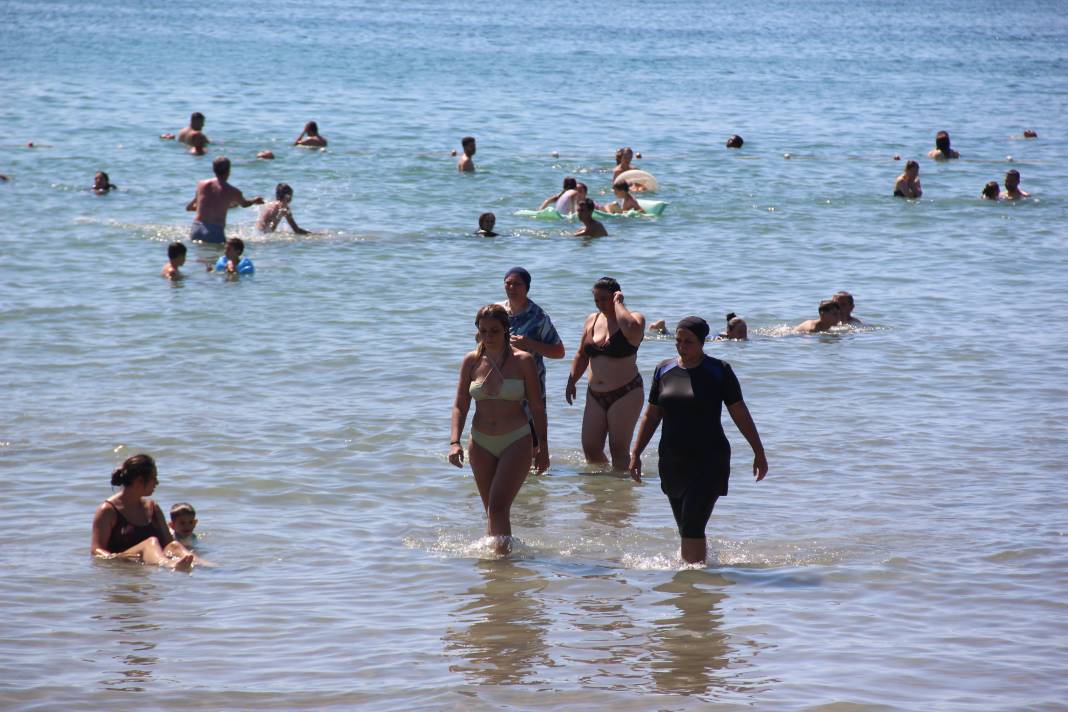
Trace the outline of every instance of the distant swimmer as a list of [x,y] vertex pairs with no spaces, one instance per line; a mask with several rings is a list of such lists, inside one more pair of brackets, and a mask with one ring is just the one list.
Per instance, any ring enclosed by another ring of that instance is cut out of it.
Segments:
[[630,187],[625,180],[621,180],[614,183],[612,187],[615,197],[615,201],[606,204],[606,212],[613,213],[624,213],[631,210],[644,213],[644,210],[630,192]]
[[211,271],[229,274],[253,274],[255,270],[254,265],[248,257],[244,257],[244,242],[239,238],[231,238],[226,241],[225,252],[218,260]]
[[635,168],[631,164],[634,154],[633,150],[629,147],[625,147],[617,150],[617,164],[613,170],[613,183],[620,174]]
[[295,141],[293,145],[298,146],[317,148],[322,148],[327,146],[327,142],[326,138],[320,135],[316,121],[308,121],[305,125],[302,132]]
[[0,174],[0,182],[8,182],[10,179],[10,177],[4,174]]
[[225,233],[226,214],[230,208],[236,206],[247,207],[264,204],[264,198],[257,196],[250,200],[245,199],[241,191],[228,182],[231,168],[230,159],[220,156],[215,159],[212,165],[216,178],[203,180],[198,183],[195,196],[186,206],[186,211],[196,211],[190,234],[190,240],[220,244],[226,242]]
[[857,318],[852,316],[855,303],[853,295],[849,292],[843,290],[834,294],[832,298],[839,308],[839,323],[855,326],[862,326],[863,322]]
[[1021,178],[1019,171],[1015,169],[1008,170],[1004,177],[1004,191],[999,195],[999,199],[1004,200],[1017,200],[1029,198],[1030,194],[1020,189],[1019,186]]
[[[510,518],[511,507],[530,470],[532,456],[537,473],[546,471],[550,463],[545,406],[541,398],[538,371],[532,354],[513,348],[509,342],[510,328],[509,316],[504,306],[491,304],[479,309],[474,318],[479,337],[479,347],[463,357],[452,411],[448,462],[459,468],[463,467],[464,454],[461,437],[473,399],[475,406],[468,449],[468,455],[473,475],[487,518],[486,534],[494,539],[494,548],[499,555],[510,553],[512,532]],[[527,408],[532,415],[539,447],[535,452]]]
[[900,176],[895,181],[893,192],[893,196],[914,199],[921,198],[923,193],[920,181],[918,177],[919,171],[919,164],[914,160],[908,160],[905,165],[904,170]]
[[649,332],[659,336],[667,335],[668,332],[666,327],[666,323],[664,319],[660,319],[650,323],[648,327]]
[[463,154],[457,164],[458,171],[463,172],[475,172],[475,166],[473,158],[476,152],[476,139],[472,136],[464,136],[461,141],[463,150]]
[[840,317],[840,309],[838,303],[832,299],[822,301],[818,308],[819,318],[805,321],[796,327],[795,331],[806,333],[826,332],[839,323]]
[[1033,130],[1027,129],[1029,130],[1024,130],[1023,135],[1024,139],[1033,139],[1038,138],[1038,133]]
[[757,483],[766,477],[769,467],[760,436],[742,395],[740,384],[730,364],[705,354],[703,348],[710,329],[707,321],[690,315],[678,323],[675,334],[677,356],[661,361],[654,370],[646,408],[629,458],[628,471],[633,479],[640,482],[642,478],[641,455],[662,422],[663,426],[658,449],[658,471],[662,491],[668,498],[680,537],[680,556],[687,564],[703,563],[707,556],[706,527],[717,500],[728,493],[731,448],[720,422],[723,405],[753,451],[752,471]]
[[102,171],[100,171],[95,174],[92,189],[93,192],[99,195],[107,194],[109,191],[117,189],[117,186],[111,183],[108,174]]
[[997,181],[988,181],[985,185],[981,192],[980,199],[996,201],[1000,198],[1000,187]]
[[[577,182],[574,177],[568,176],[563,179],[563,186],[561,191],[545,199],[540,205],[538,210],[542,210],[551,206],[557,205],[561,200],[566,198],[571,199],[576,188]],[[563,213],[572,211],[559,211]]]
[[479,228],[474,234],[485,237],[496,237],[499,235],[494,230],[496,219],[495,213],[490,212],[485,212],[480,215],[478,220]]
[[593,218],[593,212],[595,208],[594,202],[588,198],[578,204],[577,211],[577,216],[584,226],[573,234],[576,236],[585,237],[603,237],[609,235],[603,224]]
[[276,187],[275,200],[264,204],[259,215],[256,226],[259,231],[266,233],[274,233],[283,217],[285,218],[294,233],[300,235],[311,234],[308,230],[300,228],[295,221],[290,205],[293,197],[293,190],[287,183],[279,183]]
[[951,148],[949,134],[945,131],[940,131],[936,134],[935,143],[935,148],[928,152],[927,156],[938,161],[944,161],[954,159],[958,159],[960,156],[959,152]]
[[274,160],[275,156],[273,152],[269,150],[262,150],[257,153],[257,158],[263,160]]
[[177,280],[183,277],[180,268],[185,264],[187,253],[187,249],[185,245],[178,241],[168,244],[168,261],[163,267],[161,271],[161,276],[171,280]]
[[207,145],[211,143],[207,136],[202,131],[205,122],[205,118],[203,114],[199,112],[192,112],[190,119],[190,125],[180,130],[177,136],[178,141],[190,146],[190,153],[196,155],[204,155]]
[[146,454],[138,454],[126,459],[111,475],[111,485],[122,489],[102,503],[97,509],[93,519],[90,553],[98,558],[131,560],[181,571],[190,571],[199,560],[194,554],[172,537],[161,508],[149,497],[158,486],[158,475],[154,459]]
[[743,147],[744,142],[743,138],[739,135],[732,135],[726,142],[726,147],[733,149],[739,149]]
[[742,318],[731,312],[726,315],[726,330],[718,334],[715,340],[747,340],[747,324]]

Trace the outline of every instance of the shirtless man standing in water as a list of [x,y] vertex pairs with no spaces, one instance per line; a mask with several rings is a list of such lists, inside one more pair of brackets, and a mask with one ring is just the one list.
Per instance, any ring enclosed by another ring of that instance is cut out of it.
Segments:
[[210,143],[209,139],[202,131],[205,122],[205,118],[203,114],[199,112],[193,112],[190,118],[190,125],[180,130],[177,136],[178,141],[190,146],[190,153],[197,155],[204,155],[206,145]]
[[226,243],[225,233],[224,235],[227,210],[236,205],[247,207],[264,204],[264,200],[260,195],[248,201],[239,189],[228,183],[231,166],[229,158],[219,156],[213,162],[213,168],[216,178],[203,180],[198,183],[195,196],[186,207],[186,211],[196,211],[190,234],[190,240],[213,243]]

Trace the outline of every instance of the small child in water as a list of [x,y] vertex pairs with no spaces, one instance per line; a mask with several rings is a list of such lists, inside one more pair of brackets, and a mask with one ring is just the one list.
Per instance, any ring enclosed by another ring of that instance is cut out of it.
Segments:
[[479,228],[475,234],[479,236],[490,237],[495,237],[499,235],[494,230],[496,217],[494,213],[490,212],[487,212],[480,215],[478,223],[479,223]]
[[168,245],[168,261],[163,267],[161,271],[161,276],[173,280],[181,279],[182,275],[179,270],[184,264],[186,260],[187,248],[183,243],[175,241]]
[[102,171],[98,171],[94,176],[94,183],[92,188],[93,192],[99,195],[107,194],[109,191],[117,189],[117,186],[111,183],[108,174]]
[[311,234],[297,225],[291,211],[290,206],[293,196],[293,190],[288,184],[280,183],[276,187],[276,200],[265,204],[262,208],[256,226],[261,232],[270,233],[275,231],[280,221],[284,217],[295,234],[303,235]]
[[225,246],[225,253],[218,260],[214,266],[213,271],[231,274],[253,274],[255,268],[250,259],[242,256],[244,249],[244,241],[237,237],[227,239]]
[[197,538],[194,532],[197,522],[195,510],[191,504],[182,502],[173,505],[170,511],[170,519],[168,523],[172,536],[184,546],[189,547],[196,544]]

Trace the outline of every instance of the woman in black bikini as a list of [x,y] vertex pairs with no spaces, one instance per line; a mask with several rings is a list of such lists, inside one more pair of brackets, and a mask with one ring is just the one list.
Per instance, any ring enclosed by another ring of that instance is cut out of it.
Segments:
[[641,411],[644,396],[642,379],[636,365],[636,354],[645,332],[644,314],[629,311],[624,304],[624,296],[617,281],[610,277],[603,277],[595,283],[592,292],[598,311],[587,317],[579,347],[573,361],[565,392],[566,401],[571,405],[577,394],[576,383],[590,366],[591,370],[582,427],[582,443],[586,459],[591,464],[605,464],[610,462],[603,451],[607,437],[612,467],[615,471],[626,471],[629,461],[629,447],[636,423]]
[[94,517],[90,552],[95,556],[110,559],[131,559],[188,572],[196,561],[194,554],[172,538],[162,510],[149,498],[158,483],[156,466],[152,456],[139,454],[129,458],[112,473],[111,484],[123,488],[99,506]]

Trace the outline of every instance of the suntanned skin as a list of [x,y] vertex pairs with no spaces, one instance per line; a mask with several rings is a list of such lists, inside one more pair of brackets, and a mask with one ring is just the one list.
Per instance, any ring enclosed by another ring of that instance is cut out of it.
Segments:
[[1030,194],[1024,191],[1019,188],[1020,178],[1018,174],[1011,171],[1005,174],[1004,183],[1004,190],[999,194],[999,199],[1006,200],[1016,200],[1029,198]]
[[603,237],[609,235],[603,224],[593,218],[591,210],[587,209],[584,205],[580,203],[578,209],[578,218],[583,223],[583,227],[574,233],[575,236],[590,237]]
[[893,190],[895,196],[913,199],[921,198],[923,193],[918,174],[918,167],[907,166],[902,174],[896,179]]
[[264,206],[257,221],[257,229],[266,233],[274,232],[282,219],[284,217],[295,234],[303,235],[310,234],[307,230],[300,228],[296,223],[289,206],[292,199],[292,195],[286,195],[283,199],[272,201]]
[[475,172],[475,165],[473,161],[473,155],[475,155],[477,147],[475,141],[471,141],[463,146],[464,155],[460,159],[457,165],[458,172]]
[[231,208],[236,206],[245,207],[264,204],[264,200],[261,196],[257,196],[250,200],[246,199],[240,190],[227,182],[229,175],[228,171],[224,176],[218,176],[214,178],[200,181],[197,186],[195,196],[186,207],[186,211],[196,211],[195,220],[207,224],[225,225],[227,212]]
[[178,141],[190,146],[190,153],[196,155],[204,155],[206,145],[210,144],[210,140],[203,132],[204,119],[200,117],[192,119],[190,125],[180,130],[177,136]]
[[171,259],[163,267],[161,271],[161,276],[173,280],[180,279],[182,276],[179,270],[181,266],[183,266],[186,260],[186,255],[180,255],[179,257]]
[[819,313],[819,318],[805,321],[797,326],[794,330],[804,333],[826,332],[839,323],[840,315],[840,311],[836,304],[833,307],[825,309]]

